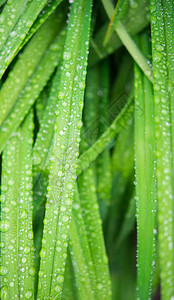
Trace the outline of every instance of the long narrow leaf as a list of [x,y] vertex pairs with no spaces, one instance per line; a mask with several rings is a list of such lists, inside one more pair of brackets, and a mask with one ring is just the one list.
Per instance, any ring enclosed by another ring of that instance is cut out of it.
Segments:
[[79,0],[72,3],[63,59],[62,71],[58,95],[56,128],[53,154],[54,158],[54,162],[52,163],[49,181],[46,209],[46,214],[44,222],[44,227],[43,240],[41,254],[41,263],[39,277],[39,282],[38,299],[42,299],[45,297],[53,297],[56,299],[61,299],[63,281],[57,281],[57,278],[62,278],[64,273],[69,229],[69,223],[71,216],[71,210],[73,193],[76,173],[80,131],[81,123],[86,70],[89,32],[91,9],[91,1]]
[[[139,299],[147,299],[151,297],[151,289],[153,269],[155,246],[155,234],[157,230],[155,228],[156,224],[155,220],[156,212],[156,184],[155,167],[156,169],[155,160],[155,130],[154,111],[153,98],[152,85],[135,64],[135,154],[136,176],[136,199],[137,221],[137,233],[138,237],[137,252],[138,275],[137,284],[137,291]],[[147,36],[143,37],[142,47],[144,51],[148,51],[148,45]]]
[[82,210],[79,197],[78,191],[76,186],[75,190],[72,211],[72,220],[70,232],[70,241],[69,243],[70,247],[70,251],[72,263],[74,267],[74,270],[79,299],[93,299],[98,299],[98,294],[95,292],[97,291],[96,286],[96,281],[94,269],[94,265],[92,259],[89,246],[84,223]]
[[121,17],[124,16],[127,10],[129,3],[129,1],[127,0],[123,1],[125,0],[120,0],[118,1],[116,6],[112,17],[106,33],[104,41],[104,45],[106,45],[111,37],[114,30],[117,24],[118,20],[120,20]]
[[173,1],[161,1],[151,0],[151,24],[152,46],[153,65],[154,85],[155,116],[156,128],[156,141],[157,147],[156,151],[157,159],[157,185],[158,207],[158,218],[159,232],[158,236],[159,242],[160,272],[162,292],[161,290],[162,299],[172,299],[174,296],[174,256],[173,252],[174,238],[173,215],[174,181],[173,174],[174,156],[173,139],[174,132],[173,128],[174,122],[173,98],[174,92],[174,74],[173,61],[174,57],[172,48],[174,44],[173,18],[174,6]]
[[0,268],[1,272],[1,300],[25,297],[25,299],[34,299],[34,250],[32,224],[32,167],[31,163],[32,153],[32,145],[33,141],[32,137],[33,123],[32,118],[33,116],[31,112],[24,122],[22,126],[14,135],[10,140],[4,151],[3,156],[2,176],[1,197],[1,253],[2,263]]

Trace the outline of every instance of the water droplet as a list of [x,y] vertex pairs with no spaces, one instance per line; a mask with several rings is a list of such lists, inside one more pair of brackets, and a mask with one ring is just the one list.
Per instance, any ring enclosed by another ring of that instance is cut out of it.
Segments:
[[35,269],[36,268],[32,267],[29,269],[29,273],[31,276],[35,275]]
[[5,300],[8,299],[8,290],[7,286],[3,286],[0,291],[1,299]]
[[98,285],[97,283],[97,289],[100,290],[104,287],[103,286],[100,282]]
[[4,266],[0,266],[0,275],[6,275],[8,271],[6,267]]
[[3,233],[4,232],[8,231],[10,227],[10,223],[6,220],[2,220],[0,224],[0,229]]
[[84,82],[80,82],[79,85],[80,90],[84,91],[83,90],[85,89],[85,83]]
[[25,296],[28,300],[29,299],[31,298],[33,294],[31,290],[29,292],[28,290],[25,294]]
[[41,258],[44,258],[46,255],[46,249],[43,247],[41,250],[40,254]]
[[61,291],[61,287],[58,285],[57,284],[54,288],[54,289],[56,292],[60,292]]
[[28,212],[24,209],[21,214],[21,218],[22,220],[27,219],[28,215]]
[[13,281],[9,283],[9,285],[10,287],[14,287],[14,282]]
[[59,92],[58,94],[58,98],[59,100],[63,100],[65,97],[64,93],[63,92]]
[[65,59],[66,61],[71,59],[71,55],[70,52],[64,52],[63,57],[64,61]]

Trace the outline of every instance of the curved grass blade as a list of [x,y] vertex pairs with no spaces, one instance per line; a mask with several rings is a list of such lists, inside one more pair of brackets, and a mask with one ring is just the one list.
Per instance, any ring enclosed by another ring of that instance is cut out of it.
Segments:
[[118,21],[124,16],[127,11],[129,3],[129,1],[127,0],[119,0],[117,3],[113,14],[105,36],[104,43],[104,45],[106,45],[110,39],[113,33]]
[[[116,27],[115,26],[115,31],[116,31],[123,44],[126,48],[130,54],[142,70],[150,81],[153,82],[152,69],[149,64],[148,64],[146,59],[142,52],[139,49],[134,41],[129,34],[125,27],[121,21],[118,21]],[[113,6],[111,2],[112,1],[103,0],[102,1],[103,5],[108,16],[111,20],[114,10]]]
[[161,285],[161,297],[166,300],[174,298],[174,253],[173,249],[174,241],[173,212],[174,208],[173,203],[174,188],[173,167],[174,149],[173,145],[174,139],[174,131],[173,127],[174,123],[173,97],[174,93],[174,72],[173,61],[174,57],[172,48],[174,44],[173,18],[174,6],[173,1],[157,1],[151,0],[151,26],[152,48],[154,83],[155,120],[156,124],[156,138],[157,174],[157,185],[158,207],[158,224],[159,232],[158,236],[159,244],[160,271]]
[[[137,298],[144,300],[151,297],[152,280],[155,248],[156,218],[156,176],[155,172],[156,166],[156,159],[155,152],[156,148],[155,141],[155,125],[154,114],[153,95],[152,86],[148,79],[141,72],[136,64],[134,68],[135,72],[135,149],[136,183],[136,200],[137,222],[137,263],[138,267],[137,282]],[[142,49],[147,52],[149,51],[148,38],[147,36],[141,36]]]
[[0,153],[3,150],[7,141],[12,134],[18,127],[31,107],[34,103],[37,98],[52,74],[55,68],[60,61],[62,53],[62,48],[64,44],[65,34],[65,30],[63,29],[60,34],[60,35],[56,37],[54,41],[47,50],[44,54],[39,63],[39,64],[35,70],[34,74],[30,77],[27,83],[18,96],[15,104],[5,120],[2,124],[0,128]]
[[[113,32],[112,38],[104,48],[103,43],[103,41],[107,31],[108,27],[108,22],[100,28],[92,40],[89,58],[90,65],[94,65],[95,64],[100,60],[108,56],[108,55],[113,53],[122,46],[122,42],[119,38],[115,31],[114,34]],[[149,9],[149,5],[147,4],[147,0],[142,0],[144,1],[139,0],[138,3],[136,2],[137,6],[127,11],[126,18],[123,19],[123,23],[130,36],[134,36],[140,32],[145,28],[148,26],[150,19]],[[111,13],[110,17],[111,17],[113,12],[113,8],[111,8]]]
[[25,299],[34,299],[34,250],[32,224],[32,164],[31,166],[33,135],[33,114],[30,112],[26,119],[22,125],[10,140],[3,153],[2,175],[1,198],[1,253],[2,263],[0,268],[1,278],[1,300],[25,297]]
[[61,27],[62,19],[59,14],[55,14],[51,16],[35,35],[30,42],[26,47],[24,51],[18,59],[15,65],[12,70],[9,74],[0,91],[0,108],[1,112],[0,119],[0,125],[4,121],[10,111],[17,100],[18,96],[22,90],[26,86],[28,81],[33,75],[36,69],[40,63],[40,61],[45,52],[49,47],[51,43],[55,38],[59,28]]
[[[1,15],[1,20],[0,43],[0,79],[10,63],[15,56],[21,44],[30,28],[37,17],[44,7],[48,0],[37,0],[32,1],[22,0],[16,0],[12,1],[8,1]],[[8,17],[8,22],[7,20]]]
[[[72,3],[63,59],[61,78],[59,87],[57,109],[56,131],[55,134],[53,155],[54,161],[52,164],[49,180],[47,201],[46,208],[46,214],[44,222],[44,227],[43,240],[41,254],[41,262],[39,276],[39,282],[38,299],[42,299],[45,297],[52,297],[56,299],[61,299],[62,288],[65,268],[65,262],[69,229],[69,223],[71,216],[71,210],[73,193],[75,181],[79,146],[83,101],[87,60],[88,43],[89,35],[91,8],[91,1],[83,0],[79,0]],[[62,279],[57,281],[60,277]]]

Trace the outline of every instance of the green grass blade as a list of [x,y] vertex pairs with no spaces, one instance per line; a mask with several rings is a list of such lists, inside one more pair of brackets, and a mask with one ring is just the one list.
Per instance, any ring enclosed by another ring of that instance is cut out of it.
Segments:
[[96,140],[98,136],[98,103],[99,99],[98,95],[99,85],[99,72],[98,67],[92,67],[94,68],[89,68],[87,75],[86,89],[85,94],[85,98],[83,114],[83,121],[85,128],[84,133],[86,141],[87,144],[91,146]]
[[[123,44],[126,48],[130,54],[149,79],[152,83],[153,82],[152,69],[148,63],[145,57],[139,49],[134,41],[129,34],[125,27],[121,21],[118,21],[116,27],[115,26],[115,31],[116,31]],[[112,1],[102,0],[103,5],[108,16],[111,19],[114,12],[114,9],[111,2]]]
[[45,109],[45,108],[47,104],[49,94],[49,90],[48,83],[47,85],[41,93],[35,104],[36,114],[39,125],[40,126],[41,126],[44,113]]
[[[125,106],[122,110],[120,114],[115,119],[105,132],[98,139],[93,145],[82,154],[80,156],[78,160],[77,175],[80,175],[82,171],[88,168],[92,162],[94,162],[97,157],[105,150],[106,150],[108,146],[112,140],[116,135],[117,134],[122,131],[122,129],[126,128],[128,122],[132,116],[133,112],[133,105],[132,96],[130,96],[130,98]],[[42,201],[37,203],[36,208],[36,210],[38,210],[40,205],[41,205],[44,200]],[[51,161],[55,160],[54,159],[54,155],[52,156],[51,154]],[[38,176],[36,172],[36,181],[38,180]],[[34,159],[34,160],[37,160],[37,154]],[[48,150],[44,152],[47,154]],[[39,163],[40,161],[40,154],[39,156]],[[35,162],[34,164],[36,165],[36,161]]]
[[105,36],[104,43],[104,45],[106,45],[110,39],[118,22],[122,16],[124,16],[128,8],[129,2],[128,0],[119,0],[117,3],[113,14]]
[[98,299],[111,299],[110,278],[106,253],[102,231],[101,221],[99,213],[99,209],[97,201],[97,197],[96,193],[94,175],[92,168],[88,168],[79,178],[79,190],[81,197],[81,202],[84,219],[90,250],[95,272],[96,277],[97,287],[96,285],[97,291],[96,291]]
[[[109,85],[110,78],[108,61],[104,61],[99,70],[100,74],[100,86],[99,93],[100,91],[99,105],[99,109],[98,107],[99,113],[99,135],[103,134],[107,128],[109,123]],[[97,192],[99,196],[99,199],[104,201],[108,204],[110,199],[111,187],[112,183],[111,164],[111,159],[109,150],[105,150],[101,155],[99,155],[97,162]]]
[[[33,189],[33,223],[34,239],[35,255],[34,259],[35,267],[35,295],[37,294],[38,282],[38,275],[40,264],[40,252],[42,244],[43,230],[43,221],[45,214],[45,210],[46,194],[48,182],[48,176],[46,176],[43,172],[39,177],[37,182],[34,184]],[[42,204],[38,207],[38,203],[40,204],[41,202],[42,200]]]
[[0,0],[0,7],[7,1],[5,0]]
[[13,30],[13,28],[21,15],[25,9],[27,5],[27,1],[25,0],[15,0],[13,1],[8,1],[3,10],[0,17],[1,22],[0,41],[0,46],[1,52],[3,47],[3,46],[7,40],[11,31]]
[[127,237],[133,229],[135,224],[135,218],[136,210],[135,199],[133,196],[131,200],[130,200],[128,208],[126,213],[125,216],[122,227],[119,234],[116,242],[117,246],[117,248],[121,246],[120,245]]
[[[52,143],[53,145],[54,129],[54,128],[56,120],[56,116],[55,111],[56,111],[57,97],[58,89],[60,81],[61,70],[59,67],[54,77],[46,107],[43,114],[43,118],[41,124],[36,140],[33,151],[33,159],[34,171],[34,175],[38,176],[38,173],[45,169],[46,165],[48,161],[50,150],[52,153],[53,148]],[[43,152],[42,149],[46,149]]]
[[174,240],[173,217],[173,194],[174,190],[173,171],[173,122],[174,118],[173,111],[173,85],[174,87],[173,80],[173,52],[172,48],[174,43],[173,34],[173,19],[172,15],[174,10],[173,1],[151,1],[151,25],[152,47],[154,86],[155,116],[156,128],[156,140],[157,148],[156,152],[157,158],[157,185],[158,207],[158,221],[159,235],[158,233],[159,245],[160,271],[161,285],[161,291],[162,299],[172,299],[174,296],[174,261],[173,246]]
[[33,104],[46,84],[53,72],[55,68],[60,61],[62,53],[62,48],[64,44],[65,30],[63,29],[61,33],[53,42],[44,54],[39,63],[34,73],[28,81],[16,99],[16,103],[8,115],[8,116],[2,124],[0,128],[0,153],[3,150],[7,141],[11,135],[18,127]]
[[10,140],[3,153],[2,179],[1,194],[1,252],[2,264],[0,268],[1,272],[1,300],[25,297],[25,299],[34,299],[34,250],[32,224],[32,167],[31,163],[32,145],[33,141],[32,136],[33,124],[32,120],[33,116],[31,112],[24,122],[22,126],[14,135]]
[[10,111],[17,100],[16,99],[23,89],[27,83],[27,81],[31,78],[40,62],[41,59],[45,52],[49,47],[58,32],[58,28],[60,28],[62,19],[61,20],[60,15],[55,14],[51,16],[48,20],[40,29],[28,44],[23,52],[17,61],[12,70],[9,74],[0,91],[0,100],[1,98],[0,107],[1,112],[0,121],[0,125],[4,121]]
[[79,197],[78,191],[76,186],[75,190],[72,211],[72,219],[70,233],[70,240],[69,244],[72,263],[73,264],[78,294],[79,299],[93,299],[98,299],[98,296],[96,292],[96,280],[95,276],[94,267],[90,251],[84,223],[82,210]]
[[[153,95],[152,86],[148,79],[141,72],[137,65],[135,65],[135,144],[135,155],[136,177],[136,200],[137,222],[137,257],[138,272],[137,279],[137,298],[144,300],[151,297],[152,280],[155,248],[156,220],[156,173],[155,175],[156,162],[155,149],[156,151],[155,140],[155,125],[154,114]],[[142,48],[146,53],[148,50],[148,36],[142,36]]]
[[[108,27],[108,22],[100,28],[95,35],[93,40],[92,40],[90,52],[89,57],[90,64],[93,65],[97,63],[100,60],[104,58],[113,53],[122,46],[122,43],[118,36],[116,32],[113,33],[112,37],[106,46],[103,46],[103,41],[107,31]],[[137,4],[137,0],[136,2],[137,6],[127,11],[126,18],[123,19],[123,23],[126,29],[131,36],[134,36],[140,32],[145,28],[148,26],[150,20],[149,11],[149,5],[147,5],[147,1],[146,0],[142,1],[139,0]],[[113,12],[113,8],[110,9],[112,9],[111,13]]]
[[63,281],[57,281],[57,276],[64,277],[65,261],[69,229],[69,223],[71,216],[71,211],[73,192],[74,188],[77,164],[77,160],[79,148],[79,139],[81,123],[86,70],[91,8],[91,1],[79,0],[72,3],[63,59],[61,78],[59,87],[57,109],[56,131],[55,134],[53,155],[55,160],[52,164],[49,181],[45,220],[44,225],[43,241],[41,253],[41,263],[39,277],[39,282],[38,299],[42,299],[45,297],[52,297],[56,299],[61,299]]
[[0,39],[0,79],[12,60],[15,56],[22,42],[33,23],[47,2],[47,0],[43,0],[31,1],[27,2],[26,0],[16,0],[12,1],[8,1],[1,15],[1,20],[2,26],[1,24]]
[[[63,0],[50,0],[43,9],[40,13],[30,29],[29,30],[25,38],[22,43],[18,49],[18,51],[22,49],[25,44],[30,40],[33,35],[47,19],[56,8],[62,1]],[[58,21],[58,18],[57,19]]]
[[64,277],[64,281],[62,295],[62,300],[70,300],[68,299],[74,300],[78,300],[76,288],[75,284],[74,273],[71,260],[69,250],[67,255],[65,271]]

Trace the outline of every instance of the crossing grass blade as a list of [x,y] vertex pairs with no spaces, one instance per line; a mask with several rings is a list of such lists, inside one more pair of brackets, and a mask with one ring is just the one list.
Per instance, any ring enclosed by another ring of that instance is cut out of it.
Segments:
[[[103,41],[107,31],[108,27],[108,22],[102,26],[96,33],[93,38],[91,42],[91,49],[89,57],[90,65],[94,65],[102,59],[108,56],[113,53],[122,46],[122,42],[119,38],[116,32],[113,33],[112,37],[105,47],[103,44]],[[140,32],[145,28],[148,26],[150,20],[149,5],[147,5],[147,1],[146,0],[144,1],[139,1],[139,3],[136,2],[137,6],[129,10],[125,17],[122,21],[126,29],[130,35],[130,36],[134,36]],[[112,6],[110,17],[112,17],[113,12],[113,8]]]
[[104,43],[104,45],[106,45],[110,39],[113,33],[117,23],[120,19],[123,15],[124,16],[127,11],[129,5],[129,1],[127,0],[124,1],[120,0],[117,3],[113,14],[105,36]]
[[39,14],[42,10],[47,2],[47,0],[28,1],[26,0],[15,0],[13,1],[8,1],[3,10],[0,18],[1,22],[0,41],[0,78],[1,78],[8,66],[15,56],[19,48],[27,33],[36,19]]
[[42,299],[45,297],[51,297],[57,299],[61,299],[67,251],[67,245],[72,206],[72,201],[76,176],[77,160],[79,153],[80,128],[82,123],[82,112],[86,70],[89,33],[91,14],[91,1],[79,0],[72,3],[70,14],[64,51],[61,76],[58,95],[57,110],[56,129],[54,141],[53,158],[49,180],[46,208],[46,214],[44,222],[44,226],[41,255],[41,260],[39,276],[39,280],[38,299]]
[[[152,86],[148,79],[143,75],[139,68],[135,64],[135,116],[135,151],[136,197],[137,227],[137,263],[138,267],[137,282],[137,297],[140,299],[146,299],[151,297],[152,282],[155,247],[155,236],[157,231],[156,224],[156,176],[155,172],[156,166],[156,157],[155,152],[156,148],[155,141],[155,123],[154,116],[153,93]],[[148,38],[145,34],[141,39],[142,50],[143,48],[147,55],[149,51]]]
[[[129,34],[124,25],[121,21],[118,21],[116,27],[115,26],[115,31],[116,31],[123,44],[126,48],[130,54],[149,79],[152,83],[153,82],[152,69],[148,63],[145,57],[141,51],[139,49],[134,41]],[[103,5],[108,16],[111,19],[114,12],[114,9],[111,2],[112,1],[102,0]]]
[[1,280],[1,300],[25,297],[25,299],[34,299],[34,250],[32,224],[32,166],[31,162],[33,137],[33,114],[30,112],[23,124],[13,136],[4,150],[3,155],[2,175],[1,198],[1,249],[0,247],[2,263],[0,268]]
[[162,299],[170,299],[174,298],[174,257],[173,250],[174,238],[173,215],[173,195],[174,191],[173,168],[173,159],[174,155],[173,138],[174,113],[173,106],[174,80],[173,53],[172,49],[174,44],[173,31],[173,18],[174,6],[173,1],[155,1],[153,0],[150,2],[151,6],[151,25],[152,47],[153,66],[154,86],[155,115],[156,131],[156,138],[157,174],[157,185],[158,207],[158,225],[159,231],[158,235],[159,245],[160,270],[161,286],[161,293]]
[[32,106],[49,79],[56,67],[59,63],[62,55],[62,50],[64,43],[65,35],[65,31],[63,28],[61,32],[55,39],[44,54],[34,72],[27,82],[24,87],[19,94],[16,99],[15,104],[2,124],[0,128],[1,131],[0,136],[0,153],[3,150],[7,141],[12,134],[18,127],[31,107]]

